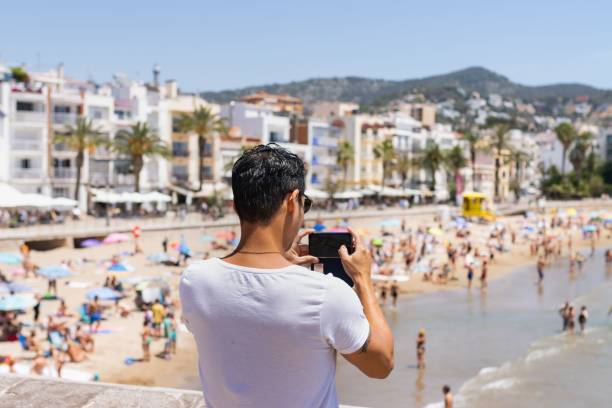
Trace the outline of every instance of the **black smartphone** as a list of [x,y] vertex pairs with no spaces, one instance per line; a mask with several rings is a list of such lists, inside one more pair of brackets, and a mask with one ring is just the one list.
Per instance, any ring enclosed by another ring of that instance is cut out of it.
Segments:
[[353,239],[351,234],[347,232],[322,232],[318,233],[313,233],[308,236],[309,240],[309,254],[318,258],[321,259],[339,258],[338,250],[343,245],[347,247],[349,254],[354,253]]
[[344,269],[338,254],[339,248],[344,244],[347,248],[350,255],[354,252],[354,247],[351,233],[337,232],[322,232],[320,233],[313,233],[309,235],[309,254],[318,258],[323,267],[323,273],[330,273],[334,276],[342,280],[352,287],[354,283]]

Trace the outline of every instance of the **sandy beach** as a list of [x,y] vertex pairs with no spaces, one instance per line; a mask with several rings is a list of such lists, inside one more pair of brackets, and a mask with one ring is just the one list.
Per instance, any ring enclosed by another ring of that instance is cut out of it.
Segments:
[[[96,351],[87,355],[87,359],[80,363],[67,363],[64,368],[81,371],[86,375],[97,375],[100,381],[168,387],[184,387],[197,381],[197,361],[194,341],[189,333],[179,327],[177,352],[170,361],[154,356],[163,350],[165,339],[155,339],[151,347],[151,362],[136,362],[130,365],[125,364],[125,358],[139,359],[142,354],[140,333],[144,313],[135,309],[133,291],[128,289],[123,303],[133,310],[127,318],[120,317],[115,311],[114,302],[106,302],[108,306],[100,333],[94,334]],[[63,318],[69,325],[78,320],[78,307],[85,301],[85,292],[102,285],[109,273],[105,270],[112,256],[133,251],[135,245],[130,242],[83,249],[61,248],[44,252],[32,251],[31,260],[41,267],[60,264],[64,260],[71,260],[74,265],[74,276],[58,280],[58,295],[66,301],[69,311],[75,317]],[[201,258],[206,254],[213,256],[222,256],[229,251],[212,250],[210,242],[202,242],[201,235],[215,236],[222,228],[200,229],[144,233],[139,242],[142,253],[121,257],[121,261],[133,267],[135,272],[120,274],[119,278],[131,276],[161,277],[167,281],[172,289],[172,299],[178,298],[178,284],[183,267],[169,267],[147,261],[146,256],[162,250],[162,239],[167,238],[171,243],[182,239],[189,244],[195,259]],[[497,279],[523,266],[535,264],[535,259],[530,255],[529,242],[518,234],[517,242],[509,251],[497,255],[489,270],[489,280]],[[407,297],[439,291],[455,290],[466,286],[467,281],[464,267],[458,266],[456,273],[457,280],[451,280],[446,285],[423,281],[420,274],[411,275],[408,281],[401,283],[400,296]],[[386,219],[382,211],[380,218],[354,219],[349,223],[353,228],[366,230],[368,239],[380,236],[381,229],[380,222]],[[25,362],[32,358],[32,353],[22,351],[18,342],[2,342],[0,346],[0,354],[9,354]],[[437,237],[438,244],[435,251],[428,256],[442,262],[446,260],[444,242],[448,240],[454,244],[457,240],[452,229]],[[491,224],[483,225],[470,224],[471,239],[477,247],[485,240],[492,228]],[[433,227],[432,216],[413,216],[405,219],[407,228],[415,229],[420,226]],[[39,278],[16,278],[18,282],[27,284],[40,293],[45,293],[47,281]],[[42,302],[40,322],[46,322],[46,316],[57,312],[59,300]],[[573,229],[572,234],[576,249],[589,246],[589,242],[582,240],[579,229]],[[524,220],[519,216],[502,219],[506,224],[518,228]],[[608,233],[603,233],[596,246],[606,246],[612,243]],[[4,251],[17,252],[19,246],[4,242],[0,249]],[[25,315],[20,316],[20,321],[32,324],[32,313],[30,309]],[[398,226],[384,228],[397,236],[401,232]],[[567,248],[564,244],[562,256],[568,256]],[[6,273],[12,269],[5,265],[1,269]],[[176,250],[170,249],[170,255],[176,255]],[[325,222],[330,228],[336,223]],[[43,332],[39,330],[40,338]]]

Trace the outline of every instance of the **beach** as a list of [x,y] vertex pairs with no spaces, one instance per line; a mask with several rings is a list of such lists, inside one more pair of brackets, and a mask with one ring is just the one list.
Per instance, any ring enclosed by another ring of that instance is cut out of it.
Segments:
[[[133,310],[128,317],[120,317],[114,310],[114,302],[104,302],[108,307],[99,333],[93,335],[95,340],[95,352],[87,354],[87,359],[80,363],[66,363],[65,367],[83,373],[83,378],[96,376],[100,381],[165,387],[198,388],[197,359],[195,344],[191,336],[183,327],[179,327],[177,353],[169,360],[154,356],[163,350],[165,339],[155,339],[151,346],[151,362],[125,362],[129,358],[137,361],[142,354],[140,333],[144,312]],[[172,299],[178,299],[178,284],[183,267],[171,267],[152,263],[146,259],[148,255],[162,251],[162,242],[166,237],[173,248],[181,241],[188,243],[195,260],[204,256],[223,256],[230,251],[212,250],[210,241],[201,239],[203,235],[215,237],[220,231],[233,231],[239,234],[237,228],[216,228],[167,231],[144,232],[138,241],[143,253],[126,255],[134,250],[134,242],[128,242],[82,249],[64,247],[45,252],[31,251],[31,262],[41,266],[57,265],[69,259],[74,265],[73,277],[58,280],[58,295],[65,299],[69,312],[76,316],[63,319],[70,323],[77,320],[79,306],[84,302],[87,291],[100,286],[109,274],[106,270],[109,260],[115,255],[124,253],[120,261],[134,268],[133,272],[117,275],[117,277],[162,277],[170,286]],[[417,329],[411,302],[421,299],[430,299],[432,295],[442,303],[437,314],[420,316],[424,324],[430,320],[441,323],[455,318],[446,314],[445,310],[452,308],[458,296],[465,296],[467,282],[463,267],[457,267],[456,279],[443,284],[422,281],[420,273],[411,275],[407,281],[400,284],[400,304],[397,309],[386,306],[386,314],[396,334],[396,369],[390,380],[372,383],[364,378],[353,385],[356,370],[340,360],[338,371],[338,386],[342,402],[368,406],[382,406],[372,401],[386,401],[382,399],[360,398],[366,390],[377,394],[394,382],[414,360],[413,339]],[[507,276],[514,271],[532,269],[535,277],[535,259],[529,254],[529,242],[519,236],[515,245],[507,252],[498,253],[489,271],[489,280],[496,281]],[[363,231],[367,240],[382,235],[381,223],[389,220],[382,211],[379,218],[350,219],[350,226]],[[455,230],[445,230],[436,240],[438,244],[435,251],[427,256],[441,263],[446,259],[444,241],[456,242]],[[435,225],[431,215],[418,215],[407,218],[392,217],[404,221],[406,229],[428,228]],[[492,228],[491,224],[470,224],[471,238],[477,245],[485,240]],[[28,353],[22,351],[17,342],[2,342],[0,346],[3,353],[28,361]],[[47,282],[39,278],[16,278],[21,282],[31,286],[41,294],[45,291]],[[43,323],[47,315],[56,313],[60,301],[42,301],[41,314]],[[519,225],[523,218],[516,216],[502,219],[506,225]],[[474,283],[472,303],[482,302],[477,282]],[[134,310],[133,291],[127,290],[128,297],[121,302]],[[597,243],[598,247],[607,247],[612,243],[605,233]],[[576,246],[589,244],[580,238],[580,230],[573,230]],[[383,228],[397,237],[401,234],[399,225]],[[17,252],[17,246],[4,241],[1,250]],[[32,323],[32,313],[30,309],[20,320],[26,323]],[[341,220],[326,220],[326,226],[335,227]],[[428,391],[419,403],[433,402]],[[470,379],[467,372],[463,377],[456,375],[455,387],[460,385],[459,378]],[[461,335],[448,329],[444,335],[453,337]],[[365,381],[373,385],[363,388],[357,385]],[[405,394],[390,391],[391,398]],[[171,248],[168,253],[176,255],[176,250]],[[11,267],[3,267],[3,271],[9,271]]]

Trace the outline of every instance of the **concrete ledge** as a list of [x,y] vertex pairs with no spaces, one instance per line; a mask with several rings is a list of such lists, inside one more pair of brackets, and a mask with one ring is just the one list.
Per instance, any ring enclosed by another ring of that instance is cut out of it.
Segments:
[[47,378],[10,375],[0,375],[0,408],[19,407],[25,408],[52,407],[79,408],[135,408],[142,407],[179,408],[204,408],[205,404],[201,392],[177,389],[146,387],[115,384],[97,383],[83,383]]

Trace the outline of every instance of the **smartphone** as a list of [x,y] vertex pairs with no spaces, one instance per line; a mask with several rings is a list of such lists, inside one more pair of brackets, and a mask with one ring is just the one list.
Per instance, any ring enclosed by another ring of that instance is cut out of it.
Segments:
[[309,235],[309,254],[320,259],[339,259],[338,249],[343,245],[347,247],[349,254],[354,253],[353,239],[351,234],[347,232],[321,232],[319,233],[313,233]]
[[323,273],[330,273],[334,276],[342,280],[352,287],[354,283],[351,278],[344,269],[338,253],[339,248],[344,244],[347,248],[350,255],[354,252],[354,247],[351,233],[337,232],[322,232],[320,233],[313,233],[309,235],[309,254],[317,257],[323,267]]

